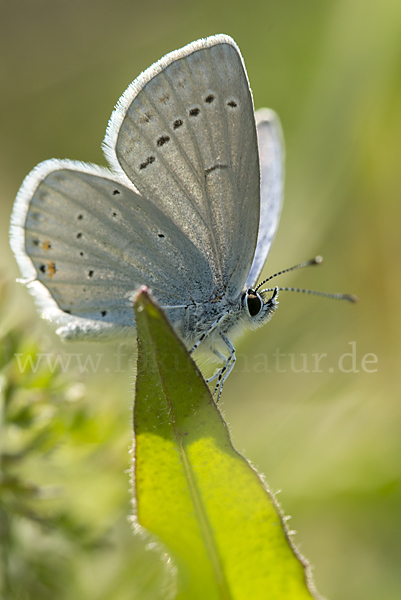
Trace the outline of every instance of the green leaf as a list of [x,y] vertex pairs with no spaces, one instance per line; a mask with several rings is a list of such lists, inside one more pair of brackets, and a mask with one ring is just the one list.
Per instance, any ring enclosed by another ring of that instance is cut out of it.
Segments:
[[257,473],[232,445],[227,427],[196,365],[160,310],[145,291],[141,290],[135,304],[138,333],[138,368],[134,414],[135,448],[134,476],[137,522],[145,529],[158,537],[166,547],[177,568],[176,598],[192,600],[200,599],[309,600],[314,597],[308,566],[296,552],[290,540],[276,502]]

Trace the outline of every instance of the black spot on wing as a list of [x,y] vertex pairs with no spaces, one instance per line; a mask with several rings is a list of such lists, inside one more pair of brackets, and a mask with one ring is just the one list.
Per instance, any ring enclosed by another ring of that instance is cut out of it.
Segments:
[[166,143],[170,141],[170,137],[166,135],[162,135],[156,142],[158,147],[160,147],[164,145]]
[[197,107],[196,107],[189,110],[189,116],[191,117],[195,117],[199,115],[200,113],[200,109]]
[[183,123],[182,119],[176,119],[173,124],[173,129],[175,130],[182,126],[183,124]]
[[144,169],[154,162],[155,161],[155,157],[153,156],[149,156],[151,157],[147,157],[145,161],[140,164],[140,170]]
[[153,118],[153,114],[148,112],[147,112],[142,116],[141,121],[144,123],[149,123],[152,118]]

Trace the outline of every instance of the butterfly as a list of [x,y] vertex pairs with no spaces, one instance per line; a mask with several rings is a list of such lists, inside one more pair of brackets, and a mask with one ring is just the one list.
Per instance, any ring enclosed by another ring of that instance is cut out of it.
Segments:
[[[261,290],[257,282],[269,251],[278,225],[282,203],[284,168],[284,145],[279,119],[273,111],[265,109],[254,112],[253,100],[242,56],[235,42],[227,35],[215,35],[192,43],[167,55],[143,72],[122,95],[110,119],[103,145],[110,169],[75,161],[50,159],[40,164],[25,178],[16,198],[11,225],[11,244],[25,282],[41,308],[43,317],[58,325],[57,333],[66,340],[136,337],[133,303],[138,287],[147,286],[190,351],[201,350],[207,356],[220,362],[222,366],[208,381],[216,381],[214,392],[220,397],[223,385],[235,363],[234,339],[247,328],[255,329],[270,320],[277,307],[279,287]],[[315,258],[296,267],[318,262]]]

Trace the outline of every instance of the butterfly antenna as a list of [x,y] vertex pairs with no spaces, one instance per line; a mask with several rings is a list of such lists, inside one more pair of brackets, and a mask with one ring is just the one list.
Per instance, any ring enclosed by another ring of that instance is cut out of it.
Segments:
[[[278,272],[270,276],[266,279],[259,283],[255,289],[256,291],[263,285],[267,282],[276,277],[285,273],[305,267],[320,264],[323,262],[323,258],[321,256],[317,256],[314,258],[303,262],[291,267]],[[283,287],[278,289],[284,289]]]
[[312,295],[335,299],[340,300],[345,300],[351,302],[358,302],[359,300],[357,296],[350,294],[332,293],[320,292],[306,289],[289,287],[280,287],[276,288],[272,288],[265,289],[260,292],[262,294],[265,292],[272,292],[276,289],[280,291],[289,291],[302,293]]

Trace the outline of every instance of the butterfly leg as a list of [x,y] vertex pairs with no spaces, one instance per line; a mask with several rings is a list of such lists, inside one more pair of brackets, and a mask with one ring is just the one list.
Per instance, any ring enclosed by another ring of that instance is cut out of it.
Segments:
[[220,371],[218,375],[217,381],[214,392],[218,394],[216,402],[218,402],[220,398],[224,384],[226,380],[230,374],[235,364],[236,360],[235,349],[232,343],[224,334],[220,334],[222,339],[230,350],[230,354],[224,365]]
[[[231,372],[236,361],[235,348],[229,339],[222,333],[219,334],[221,338],[230,351],[228,358],[216,348],[213,349],[213,353],[224,363],[223,367],[213,376],[206,380],[207,384],[217,379],[217,381],[212,395],[218,394],[216,402],[219,401],[224,383]],[[190,355],[194,352],[209,334],[212,333],[221,322],[230,312],[226,311],[215,320],[209,328],[209,329],[204,332],[199,339],[189,351]]]
[[189,351],[191,355],[199,346],[207,336],[215,330],[215,329],[220,323],[229,313],[229,311],[226,311],[226,312],[219,316],[205,332],[201,335],[199,339],[193,346]]
[[220,358],[224,364],[222,368],[213,376],[206,380],[207,383],[209,383],[217,379],[217,381],[212,395],[218,394],[216,402],[218,402],[220,398],[222,392],[223,386],[225,382],[232,370],[234,366],[236,361],[235,348],[231,342],[224,334],[220,334],[222,339],[230,351],[228,358],[221,353],[218,349],[213,349],[214,354]]
[[[227,361],[227,357],[221,352],[216,348],[211,348],[212,351],[219,359],[224,365]],[[206,380],[206,383],[210,383],[216,380],[219,376],[221,369],[218,369],[216,373],[212,376]],[[216,391],[212,392],[215,393],[215,392]]]

